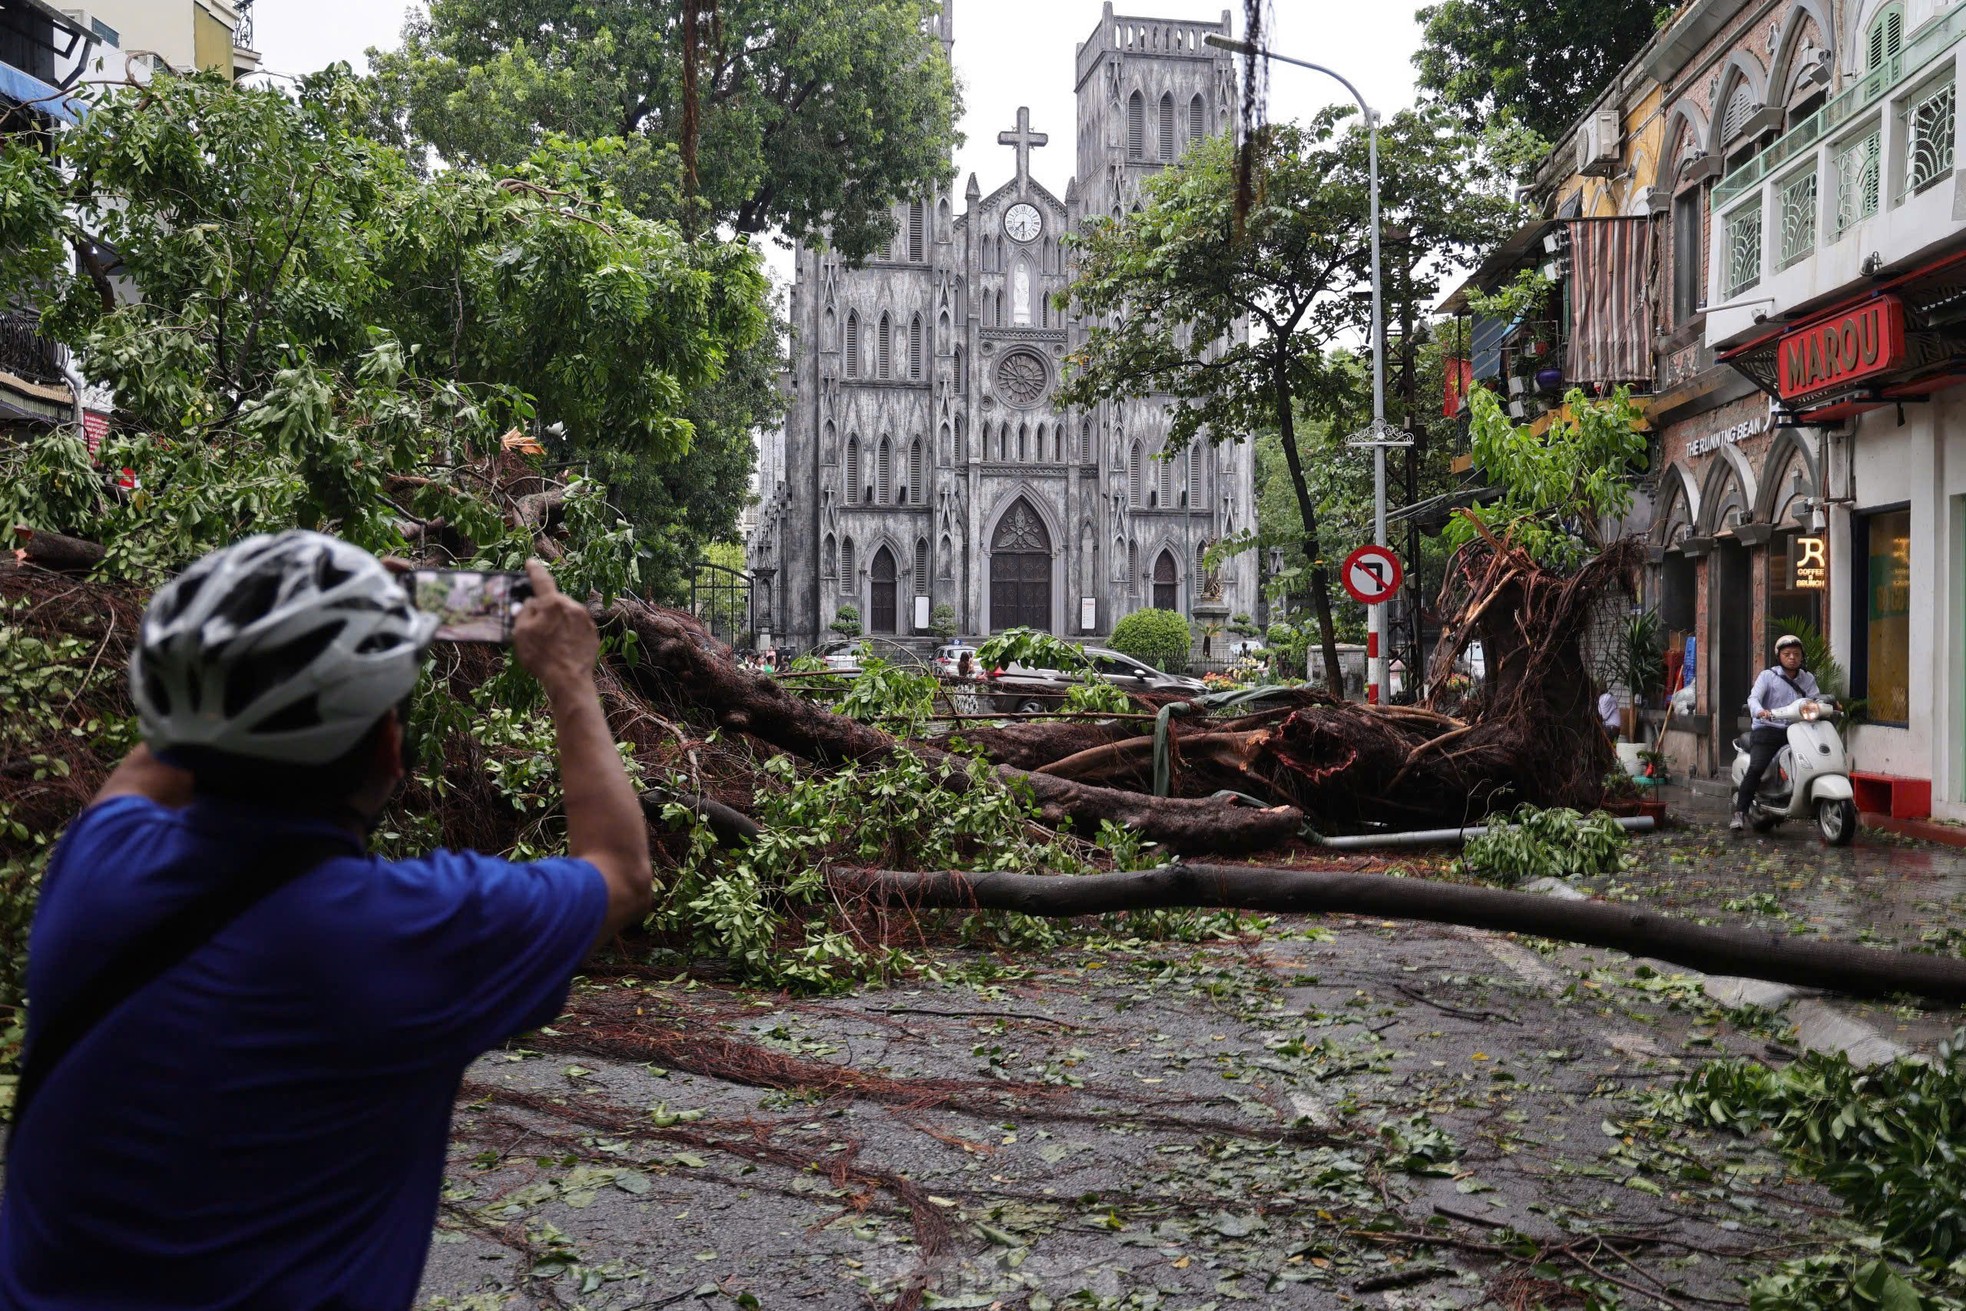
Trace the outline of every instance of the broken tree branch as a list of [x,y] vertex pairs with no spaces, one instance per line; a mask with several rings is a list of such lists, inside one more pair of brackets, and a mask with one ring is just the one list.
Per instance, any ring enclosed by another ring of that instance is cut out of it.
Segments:
[[1754,978],[1860,996],[1916,995],[1949,1003],[1966,1002],[1966,960],[1796,938],[1783,933],[1709,927],[1632,907],[1393,876],[1226,864],[1193,864],[1083,877],[957,872],[837,871],[830,877],[841,886],[896,906],[1010,910],[1035,916],[1069,918],[1127,910],[1172,907],[1221,908],[1292,914],[1337,913],[1441,923],[1543,937],[1649,957],[1703,972]]

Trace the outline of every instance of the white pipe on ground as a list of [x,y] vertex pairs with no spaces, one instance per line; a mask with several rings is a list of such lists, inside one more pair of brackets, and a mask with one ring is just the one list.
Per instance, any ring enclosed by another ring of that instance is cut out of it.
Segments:
[[[1314,839],[1320,846],[1338,850],[1359,850],[1383,847],[1406,847],[1457,844],[1486,833],[1487,825],[1463,828],[1439,829],[1408,832],[1320,837]],[[1648,832],[1656,826],[1652,816],[1617,817],[1616,823],[1627,832]]]

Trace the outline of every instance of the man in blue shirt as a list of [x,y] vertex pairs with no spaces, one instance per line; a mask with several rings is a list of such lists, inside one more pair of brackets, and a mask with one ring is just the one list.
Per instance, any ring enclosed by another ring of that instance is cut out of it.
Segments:
[[434,627],[373,555],[318,533],[252,538],[203,558],[152,598],[130,666],[144,738],[67,831],[46,872],[30,943],[28,1052],[118,953],[229,879],[290,877],[112,1007],[59,1058],[15,1128],[0,1205],[0,1308],[10,1311],[103,1308],[349,1311],[410,1307],[425,1261],[441,1183],[453,1097],[466,1066],[482,1052],[555,1016],[585,955],[648,910],[651,878],[645,825],[597,699],[595,623],[536,561],[527,565],[534,591],[514,622],[516,658],[541,682],[556,730],[570,855],[523,865],[454,850],[394,863],[366,853],[366,837],[404,777],[403,710]]
[[1822,695],[1811,673],[1802,669],[1803,645],[1801,639],[1789,633],[1776,640],[1777,666],[1764,670],[1753,685],[1748,702],[1752,722],[1747,769],[1735,799],[1730,831],[1743,832],[1746,817],[1763,774],[1787,742],[1787,726],[1769,721],[1769,712]]

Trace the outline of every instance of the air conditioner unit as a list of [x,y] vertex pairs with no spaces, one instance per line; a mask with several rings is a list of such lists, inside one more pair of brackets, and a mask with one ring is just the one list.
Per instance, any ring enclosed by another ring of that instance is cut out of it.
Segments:
[[1576,139],[1576,165],[1579,172],[1588,176],[1608,176],[1616,172],[1622,155],[1622,125],[1619,110],[1604,109],[1593,112],[1579,127]]
[[1508,392],[1511,397],[1521,397],[1527,393],[1529,386],[1529,380],[1521,376],[1511,376],[1508,382]]
[[1508,411],[1511,417],[1519,420],[1526,419],[1528,415],[1527,408],[1524,401],[1519,399],[1510,401]]

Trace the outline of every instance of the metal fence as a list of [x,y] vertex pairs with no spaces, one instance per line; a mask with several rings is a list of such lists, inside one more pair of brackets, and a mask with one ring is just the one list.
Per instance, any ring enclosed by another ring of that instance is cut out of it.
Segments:
[[58,346],[40,332],[38,315],[19,311],[2,311],[0,315],[0,368],[28,381],[38,383],[58,383],[64,381]]

